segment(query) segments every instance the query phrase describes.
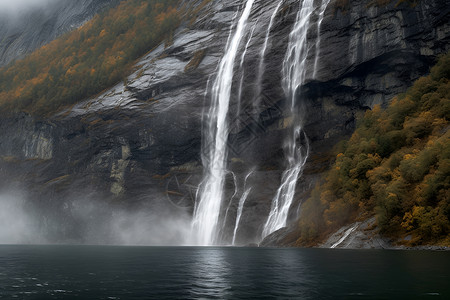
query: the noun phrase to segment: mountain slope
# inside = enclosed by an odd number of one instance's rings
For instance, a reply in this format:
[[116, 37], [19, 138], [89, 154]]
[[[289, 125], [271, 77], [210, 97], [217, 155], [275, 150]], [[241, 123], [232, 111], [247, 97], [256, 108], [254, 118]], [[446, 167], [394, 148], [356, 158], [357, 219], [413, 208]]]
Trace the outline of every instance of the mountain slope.
[[130, 73], [130, 69], [136, 59], [171, 35], [172, 31], [178, 26], [180, 18], [176, 9], [177, 1], [158, 1], [154, 0], [149, 3], [142, 1], [123, 1], [116, 7], [96, 17], [79, 28], [44, 46], [30, 55], [0, 70], [0, 107], [4, 112], [19, 111], [25, 110], [36, 115], [55, 112], [59, 107], [70, 105], [113, 85], [124, 78], [124, 74]]
[[79, 1], [65, 0], [60, 0], [49, 5], [44, 5], [21, 8], [20, 12], [0, 12], [0, 67], [5, 65], [19, 58], [22, 58], [36, 49], [50, 42], [62, 34], [72, 30], [80, 26], [90, 19], [97, 13], [118, 3], [118, 0], [83, 0]]
[[[101, 238], [102, 243], [120, 243], [111, 231], [112, 224], [124, 225], [114, 213], [118, 208], [138, 212], [148, 222], [132, 222], [129, 227], [148, 234], [148, 239], [141, 240], [131, 233], [129, 242], [148, 243], [159, 237], [158, 242], [183, 243], [203, 171], [202, 162], [202, 141], [204, 112], [211, 106], [211, 86], [226, 45], [236, 14], [242, 6], [243, 0], [209, 1], [182, 1], [191, 14], [174, 32], [172, 43], [161, 44], [141, 58], [127, 77], [103, 92], [86, 99], [77, 99], [74, 105], [40, 119], [23, 111], [0, 118], [0, 184], [6, 189], [19, 182], [23, 189], [31, 191], [26, 206], [35, 213], [41, 227], [51, 241], [97, 242]], [[305, 109], [305, 131], [310, 141], [311, 153], [302, 177], [298, 181], [296, 195], [290, 211], [288, 223], [295, 226], [301, 203], [308, 198], [315, 184], [329, 165], [330, 154], [335, 143], [353, 134], [357, 121], [367, 109], [379, 104], [385, 107], [394, 96], [405, 91], [418, 77], [428, 73], [438, 55], [448, 51], [450, 34], [447, 16], [449, 9], [445, 0], [421, 1], [415, 6], [395, 1], [374, 6], [372, 0], [356, 0], [348, 7], [340, 7], [341, 1], [331, 1], [325, 11], [321, 26], [317, 23], [319, 10], [314, 10], [308, 35], [312, 39], [320, 36], [320, 43], [311, 46], [319, 48], [316, 75], [309, 71], [297, 103]], [[281, 70], [289, 38], [301, 1], [285, 0], [273, 17], [273, 25], [267, 35], [268, 25], [279, 2], [256, 1], [249, 17], [248, 29], [239, 48], [232, 85], [231, 111], [240, 114], [230, 119], [228, 175], [225, 180], [226, 207], [222, 209], [224, 231], [223, 241], [232, 239], [240, 199], [246, 188], [252, 186], [242, 211], [239, 227], [236, 231], [236, 244], [260, 243], [261, 229], [269, 214], [271, 202], [280, 183], [286, 162], [283, 152], [283, 140], [290, 132], [289, 108], [281, 84]], [[259, 81], [258, 76], [262, 46], [267, 44], [264, 60], [265, 70]], [[307, 70], [312, 70], [316, 60], [311, 54], [306, 61]], [[242, 80], [241, 97], [237, 97]], [[261, 105], [254, 106], [256, 99]]]
[[359, 122], [355, 132], [349, 140], [340, 144], [336, 160], [325, 178], [325, 182], [315, 188], [311, 197], [302, 206], [300, 217], [300, 238], [297, 242], [299, 245], [313, 243], [346, 224], [375, 215], [378, 227], [381, 233], [398, 241], [408, 236], [402, 243], [411, 246], [427, 244], [450, 246], [450, 133], [449, 129], [450, 111], [450, 53], [441, 57], [437, 65], [432, 68], [429, 76], [420, 78], [406, 93], [395, 98], [385, 111], [378, 106], [367, 112]]

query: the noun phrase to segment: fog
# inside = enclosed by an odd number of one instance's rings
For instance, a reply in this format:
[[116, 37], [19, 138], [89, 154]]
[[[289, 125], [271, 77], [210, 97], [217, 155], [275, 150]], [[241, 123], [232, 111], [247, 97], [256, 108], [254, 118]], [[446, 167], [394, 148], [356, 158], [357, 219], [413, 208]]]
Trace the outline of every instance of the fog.
[[[43, 209], [38, 206], [33, 206], [31, 202], [27, 200], [25, 195], [19, 192], [2, 192], [0, 196], [0, 244], [76, 244], [121, 245], [149, 245], [153, 246], [174, 245], [188, 245], [190, 240], [190, 217], [188, 213], [174, 210], [168, 206], [161, 205], [162, 201], [147, 201], [153, 205], [145, 204], [131, 209], [116, 205], [97, 199], [86, 197], [64, 201], [60, 207]], [[155, 206], [155, 202], [160, 204]]]
[[186, 213], [174, 211], [163, 205], [152, 206], [143, 204], [132, 209], [126, 209], [118, 207], [107, 202], [89, 199], [87, 200], [74, 200], [72, 203], [72, 213], [73, 218], [84, 225], [81, 235], [83, 243], [92, 244], [137, 245], [151, 245], [155, 246], [172, 245], [185, 245], [189, 243], [190, 239], [190, 216]]
[[39, 232], [38, 227], [39, 229], [38, 223], [35, 218], [32, 217], [31, 214], [27, 213], [27, 209], [24, 195], [17, 192], [10, 192], [8, 193], [0, 193], [0, 244], [31, 244], [29, 243], [37, 244], [46, 242], [43, 237]]
[[38, 9], [43, 12], [48, 11], [48, 7], [57, 3], [57, 2], [68, 1], [66, 0], [0, 0], [0, 21], [11, 23], [16, 25], [16, 23], [21, 23], [25, 21], [26, 15], [29, 11], [35, 11]]
[[44, 7], [48, 5], [63, 0], [0, 0], [0, 11], [5, 12], [19, 12], [23, 10], [27, 10], [29, 8]]

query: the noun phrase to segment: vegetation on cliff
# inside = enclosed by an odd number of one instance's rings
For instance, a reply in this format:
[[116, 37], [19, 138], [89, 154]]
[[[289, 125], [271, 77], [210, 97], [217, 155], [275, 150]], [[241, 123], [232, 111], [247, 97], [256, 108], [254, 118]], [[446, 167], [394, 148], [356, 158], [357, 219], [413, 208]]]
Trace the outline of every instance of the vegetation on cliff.
[[334, 163], [321, 184], [317, 185], [308, 200], [303, 204], [299, 227], [301, 234], [298, 244], [313, 244], [345, 224], [375, 215], [381, 232], [386, 235], [398, 239], [407, 236], [412, 237], [403, 243], [410, 245], [430, 244], [450, 245], [450, 135], [449, 131], [450, 105], [450, 53], [441, 57], [429, 76], [421, 78], [403, 95], [397, 96], [385, 110], [378, 107], [366, 112], [365, 116], [360, 120], [356, 130], [350, 139], [338, 145], [337, 155]]
[[98, 15], [78, 29], [64, 35], [34, 52], [25, 58], [0, 69], [0, 107], [3, 112], [11, 112], [24, 110], [31, 113], [41, 115], [54, 111], [63, 106], [70, 105], [82, 99], [96, 94], [122, 80], [130, 71], [135, 60], [171, 36], [180, 22], [180, 13], [176, 8], [180, 4], [178, 0], [127, 0], [121, 2], [118, 6]]

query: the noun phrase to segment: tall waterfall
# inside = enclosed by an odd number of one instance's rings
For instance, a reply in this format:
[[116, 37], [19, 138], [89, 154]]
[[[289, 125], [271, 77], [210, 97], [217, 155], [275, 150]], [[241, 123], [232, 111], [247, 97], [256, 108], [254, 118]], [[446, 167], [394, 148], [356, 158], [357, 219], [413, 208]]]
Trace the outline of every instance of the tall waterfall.
[[200, 187], [199, 194], [199, 199], [196, 204], [192, 225], [197, 244], [202, 245], [213, 245], [217, 240], [220, 209], [222, 205], [223, 194], [226, 171], [228, 128], [228, 122], [227, 118], [229, 109], [234, 66], [240, 43], [246, 31], [248, 19], [255, 0], [247, 0], [243, 11], [240, 17], [234, 33], [232, 37], [227, 44], [225, 54], [220, 63], [216, 79], [213, 84], [212, 91], [211, 106], [208, 117], [208, 126], [204, 144], [208, 148], [204, 150], [204, 165], [207, 172], [205, 178]]
[[[283, 88], [289, 102], [290, 108], [290, 113], [289, 120], [292, 127], [292, 131], [285, 141], [284, 150], [288, 165], [287, 169], [283, 172], [281, 183], [272, 201], [271, 210], [262, 232], [262, 238], [281, 228], [286, 226], [289, 210], [293, 201], [298, 178], [300, 176], [309, 154], [309, 142], [303, 130], [304, 118], [304, 112], [296, 102], [296, 97], [299, 93], [299, 88], [303, 84], [307, 74], [306, 63], [309, 52], [310, 46], [307, 39], [307, 34], [310, 27], [310, 20], [314, 10], [314, 0], [304, 0], [296, 17], [296, 21], [289, 37], [289, 42], [285, 58], [283, 62]], [[330, 0], [323, 0], [320, 9], [319, 14], [318, 27], [321, 24], [326, 6]], [[319, 39], [316, 44], [316, 56], [317, 58]], [[318, 65], [315, 57], [314, 68]], [[309, 70], [312, 71], [314, 75], [316, 70]]]

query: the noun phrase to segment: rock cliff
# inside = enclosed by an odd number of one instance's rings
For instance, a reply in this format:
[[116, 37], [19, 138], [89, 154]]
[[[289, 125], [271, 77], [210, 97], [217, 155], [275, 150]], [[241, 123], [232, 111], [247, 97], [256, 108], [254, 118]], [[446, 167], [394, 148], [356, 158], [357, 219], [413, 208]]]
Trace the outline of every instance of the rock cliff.
[[[244, 1], [228, 0], [224, 1], [187, 1], [188, 5], [201, 6], [201, 11], [178, 29], [170, 46], [160, 45], [137, 63], [135, 72], [124, 81], [100, 95], [82, 102], [45, 120], [38, 120], [24, 113], [0, 119], [0, 175], [4, 186], [18, 181], [30, 191], [31, 205], [39, 212], [39, 216], [60, 225], [48, 238], [52, 240], [69, 240], [93, 242], [92, 228], [107, 227], [103, 221], [114, 215], [107, 209], [100, 209], [100, 217], [81, 218], [74, 212], [80, 198], [141, 211], [143, 206], [152, 220], [148, 226], [161, 226], [161, 218], [188, 220], [193, 208], [197, 189], [202, 177], [202, 148], [202, 117], [210, 105], [210, 84], [224, 50], [233, 20]], [[319, 33], [317, 73], [307, 72], [307, 79], [298, 98], [306, 111], [305, 131], [311, 143], [311, 153], [303, 176], [299, 179], [296, 196], [290, 212], [290, 222], [294, 221], [301, 203], [328, 165], [329, 153], [336, 142], [352, 133], [356, 120], [361, 113], [377, 104], [385, 105], [395, 95], [404, 91], [416, 79], [427, 72], [438, 55], [449, 50], [450, 26], [448, 22], [449, 8], [445, 0], [420, 1], [413, 7], [407, 3], [379, 5], [369, 0], [356, 0], [346, 7], [331, 0], [319, 28], [315, 14], [308, 35], [315, 40]], [[257, 243], [285, 166], [282, 146], [289, 120], [286, 116], [286, 100], [281, 84], [281, 67], [290, 33], [300, 1], [285, 0], [275, 17], [265, 57], [265, 72], [259, 82], [257, 75], [268, 24], [277, 2], [257, 1], [250, 16], [249, 26], [253, 31], [246, 34], [247, 48], [241, 46], [242, 68], [237, 65], [231, 94], [237, 95], [239, 80], [243, 78], [241, 104], [233, 95], [231, 111], [241, 111], [231, 123], [228, 145], [230, 149], [229, 165], [230, 171], [226, 184], [227, 205], [224, 209], [224, 240], [229, 240], [232, 233], [239, 198], [243, 191], [243, 178], [251, 171], [247, 184], [253, 186], [245, 205], [237, 235], [237, 244]], [[180, 230], [168, 225], [171, 238], [182, 239]], [[308, 70], [312, 70], [316, 60], [312, 55], [307, 62]], [[104, 237], [105, 243], [118, 241]]]

